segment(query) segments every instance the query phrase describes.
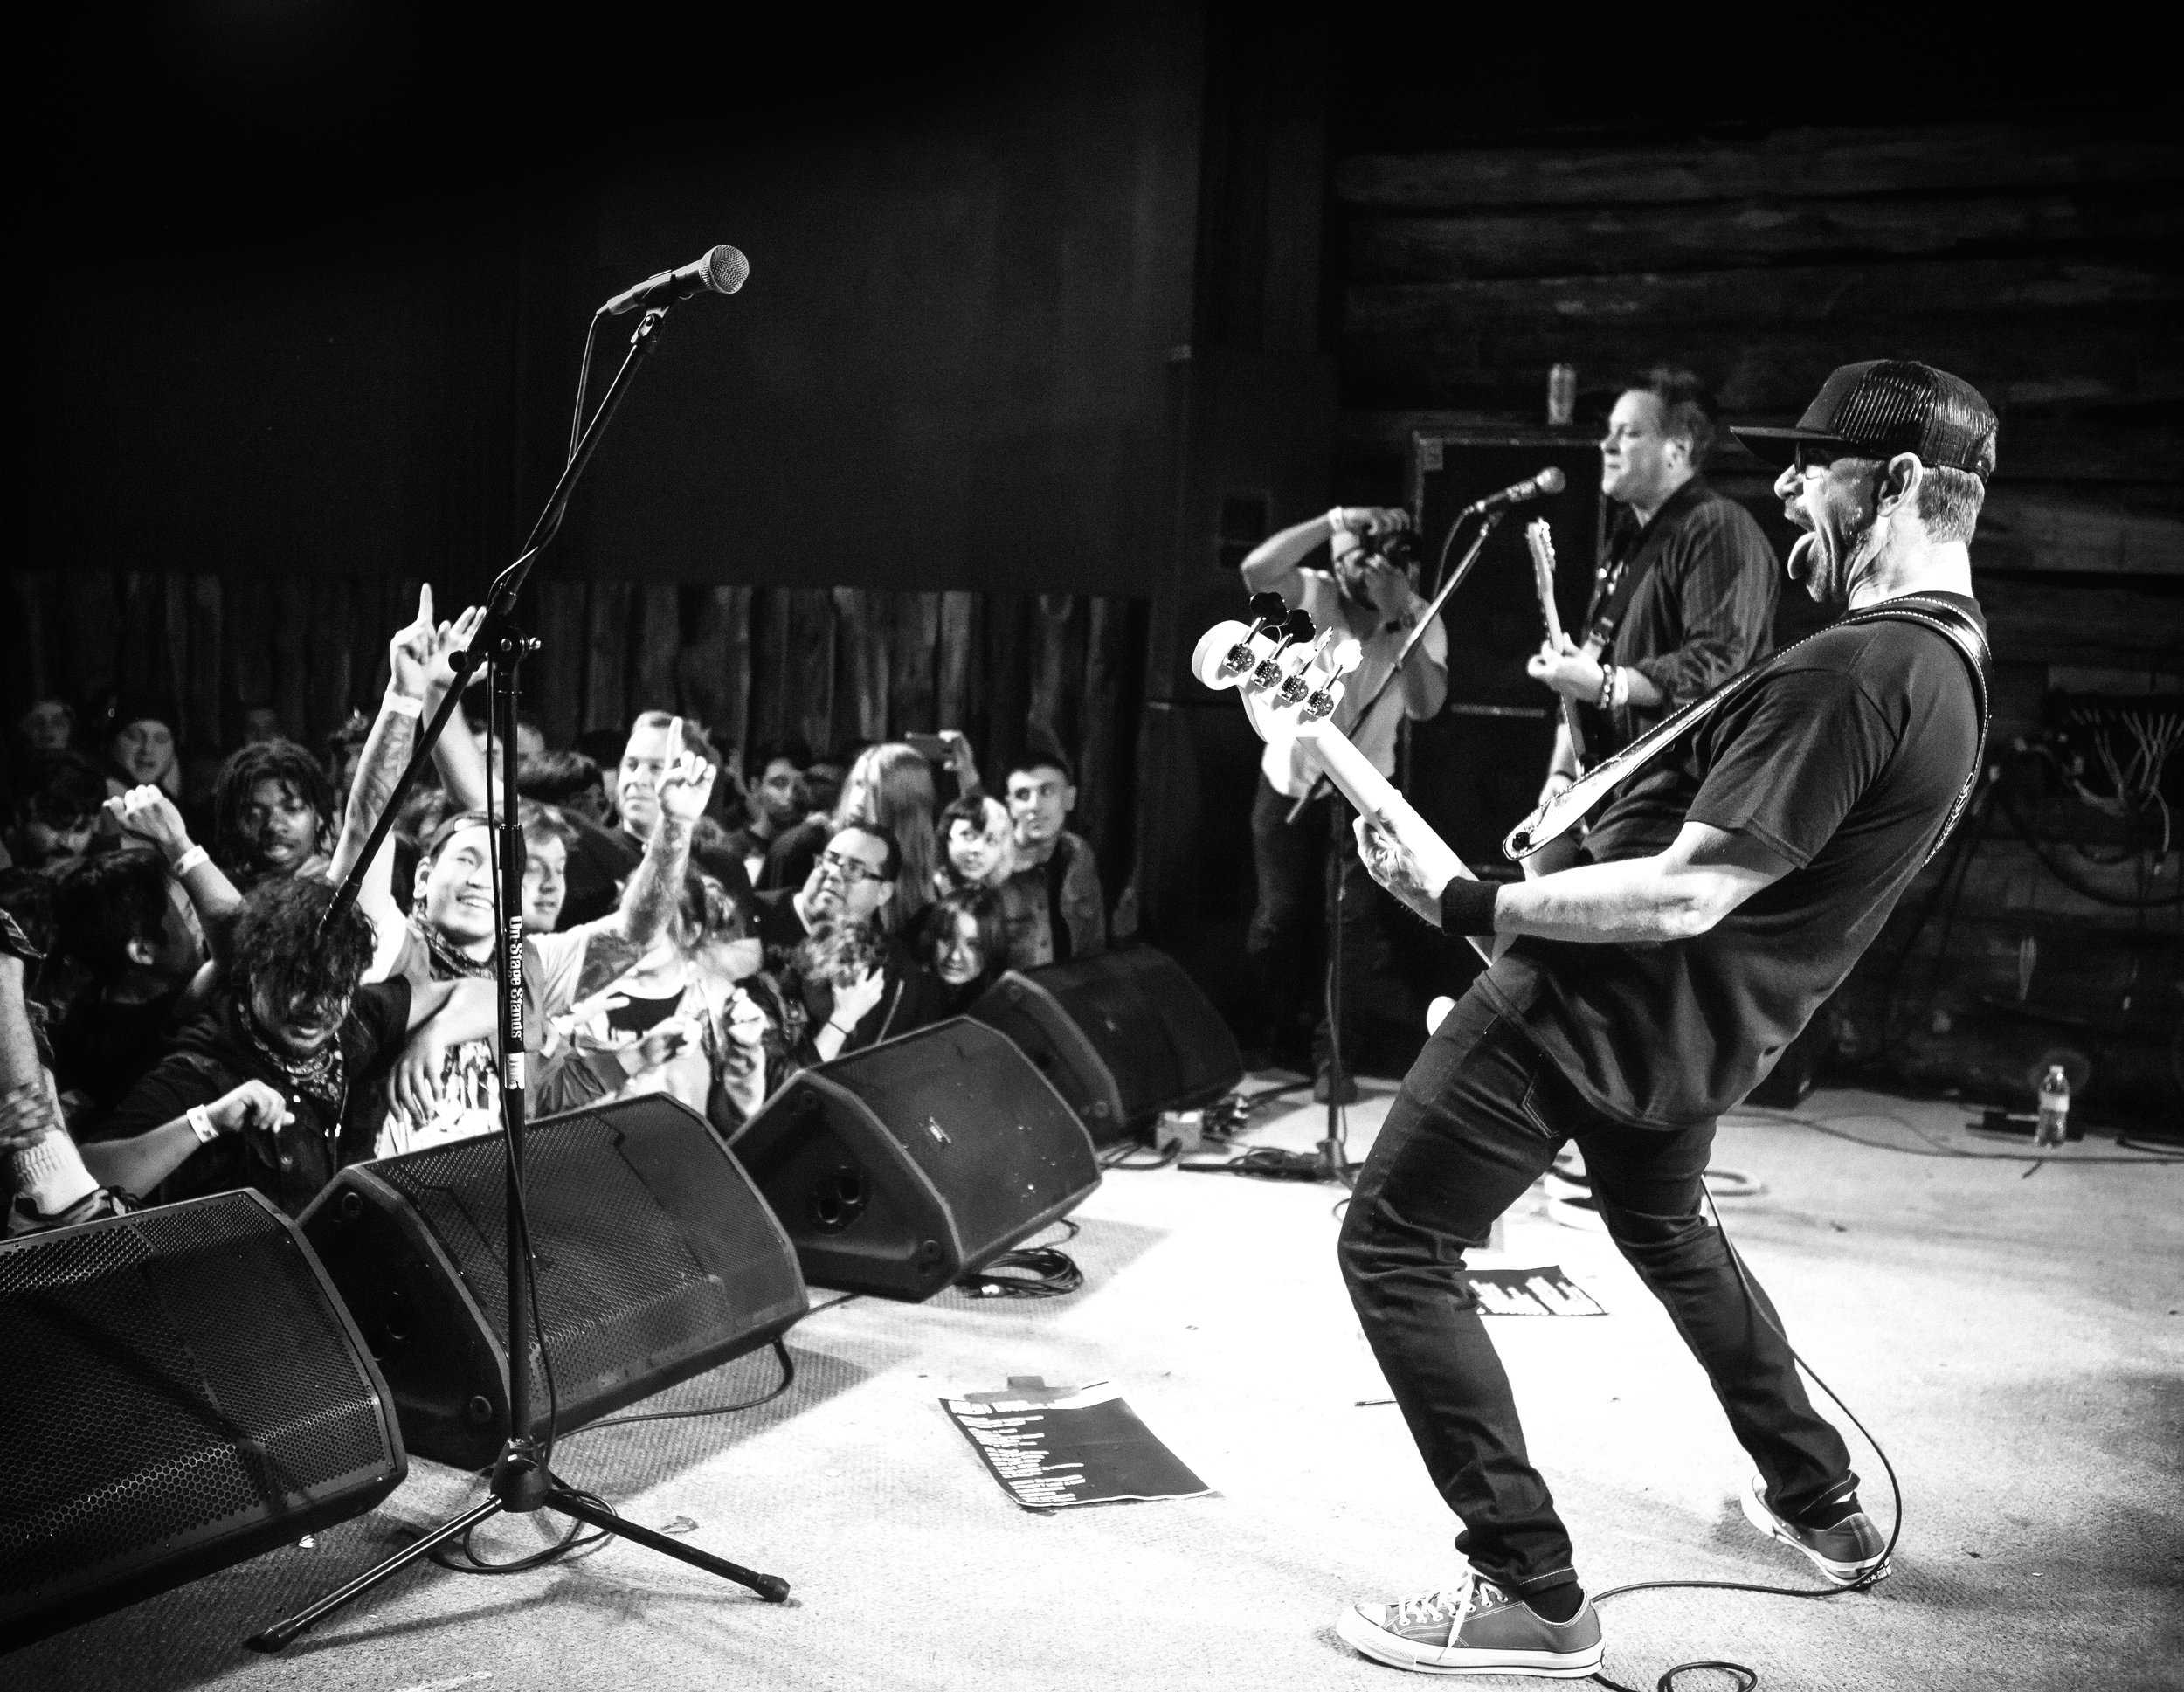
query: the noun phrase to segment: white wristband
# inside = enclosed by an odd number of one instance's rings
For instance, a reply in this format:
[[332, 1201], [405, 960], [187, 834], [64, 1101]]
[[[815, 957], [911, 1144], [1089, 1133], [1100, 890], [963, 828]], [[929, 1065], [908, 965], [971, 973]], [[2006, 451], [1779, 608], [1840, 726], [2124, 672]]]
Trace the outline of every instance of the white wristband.
[[1348, 531], [1351, 528], [1346, 520], [1345, 509], [1339, 505], [1330, 509], [1325, 516], [1331, 533], [1337, 531]]
[[421, 718], [423, 711], [422, 701], [390, 690], [383, 698], [382, 709], [412, 719]]
[[218, 1136], [219, 1131], [211, 1121], [207, 1108], [202, 1105], [193, 1105], [185, 1111], [185, 1119], [195, 1136], [201, 1143], [209, 1144]]
[[192, 845], [175, 860], [171, 867], [171, 872], [177, 879], [185, 877], [195, 868], [210, 861], [209, 853], [201, 846]]

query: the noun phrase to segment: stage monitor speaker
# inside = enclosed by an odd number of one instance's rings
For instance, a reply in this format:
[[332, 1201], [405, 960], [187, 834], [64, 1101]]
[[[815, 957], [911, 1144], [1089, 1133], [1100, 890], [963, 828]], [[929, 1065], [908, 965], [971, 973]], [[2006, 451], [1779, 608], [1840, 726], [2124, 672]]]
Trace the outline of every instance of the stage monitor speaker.
[[909, 1301], [923, 1300], [1071, 1210], [1099, 1184], [1100, 1167], [1084, 1126], [1054, 1088], [1006, 1038], [978, 1022], [958, 1017], [801, 1073], [784, 1084], [731, 1143], [795, 1244], [805, 1276], [817, 1285]]
[[[566, 1431], [770, 1343], [808, 1312], [808, 1297], [786, 1235], [705, 1122], [680, 1102], [656, 1095], [542, 1119], [526, 1128], [524, 1181], [539, 1319], [550, 1371], [554, 1426]], [[304, 1213], [301, 1225], [349, 1307], [390, 1387], [411, 1451], [460, 1468], [479, 1468], [496, 1456], [507, 1416], [504, 1141], [493, 1134], [344, 1169]], [[545, 1433], [549, 1405], [537, 1363], [537, 1436]]]
[[1163, 1110], [1193, 1108], [1236, 1088], [1244, 1070], [1234, 1036], [1227, 1023], [1178, 963], [1155, 948], [1140, 946], [1005, 976], [971, 1007], [968, 1014], [1010, 1038], [1076, 1112], [1097, 1145], [1116, 1143], [1147, 1130]]
[[295, 1226], [256, 1192], [224, 1194], [0, 1243], [0, 1413], [7, 1478], [0, 1486], [0, 1648], [17, 1645], [263, 1552], [373, 1508], [404, 1480], [407, 1465], [385, 1385], [335, 1288]]

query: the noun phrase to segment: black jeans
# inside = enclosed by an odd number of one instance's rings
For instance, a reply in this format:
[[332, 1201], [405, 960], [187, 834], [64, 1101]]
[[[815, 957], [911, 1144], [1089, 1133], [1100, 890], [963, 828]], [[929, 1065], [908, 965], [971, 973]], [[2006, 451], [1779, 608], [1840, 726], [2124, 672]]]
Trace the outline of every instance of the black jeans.
[[1669, 1132], [1626, 1127], [1596, 1112], [1476, 985], [1452, 1011], [1412, 1068], [1358, 1179], [1340, 1236], [1340, 1264], [1360, 1322], [1438, 1489], [1463, 1524], [1455, 1546], [1481, 1574], [1512, 1592], [1535, 1592], [1572, 1578], [1572, 1547], [1543, 1478], [1531, 1467], [1511, 1389], [1464, 1274], [1464, 1251], [1484, 1245], [1492, 1222], [1546, 1170], [1565, 1139], [1579, 1144], [1603, 1217], [1617, 1246], [1662, 1304], [1707, 1375], [1737, 1436], [1766, 1480], [1770, 1505], [1789, 1517], [1848, 1495], [1856, 1485], [1841, 1436], [1811, 1408], [1773, 1307], [1755, 1281], [1749, 1299], [1719, 1234], [1702, 1216], [1702, 1183], [1714, 1126]]
[[1293, 825], [1286, 819], [1296, 801], [1276, 792], [1261, 772], [1257, 782], [1252, 816], [1256, 901], [1246, 939], [1246, 953], [1278, 1047], [1297, 1038], [1310, 1023], [1313, 1064], [1324, 1065], [1331, 1054], [1322, 970], [1312, 966], [1311, 931], [1324, 921], [1331, 927], [1339, 885], [1343, 1056], [1353, 1074], [1378, 1043], [1399, 1045], [1422, 1026], [1422, 1008], [1398, 970], [1386, 925], [1393, 903], [1366, 873], [1346, 827], [1338, 852], [1330, 840], [1330, 797], [1312, 800]]

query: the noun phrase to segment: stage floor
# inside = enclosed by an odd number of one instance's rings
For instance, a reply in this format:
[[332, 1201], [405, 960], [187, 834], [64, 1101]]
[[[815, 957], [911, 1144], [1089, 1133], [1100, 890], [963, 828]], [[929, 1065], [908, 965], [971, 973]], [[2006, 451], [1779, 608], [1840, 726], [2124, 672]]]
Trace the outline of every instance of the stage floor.
[[[0, 1659], [0, 1682], [17, 1691], [143, 1692], [195, 1686], [397, 1692], [619, 1688], [973, 1689], [1389, 1688], [1400, 1679], [1338, 1643], [1331, 1620], [1347, 1598], [1404, 1596], [1454, 1579], [1453, 1522], [1431, 1489], [1351, 1316], [1332, 1258], [1340, 1186], [1166, 1170], [1113, 1171], [1077, 1213], [1083, 1289], [1059, 1301], [979, 1300], [952, 1290], [920, 1307], [862, 1298], [818, 1311], [788, 1335], [798, 1376], [785, 1395], [753, 1411], [570, 1437], [556, 1467], [631, 1517], [790, 1581], [791, 1600], [776, 1606], [625, 1543], [504, 1579], [414, 1568], [273, 1659], [242, 1649], [244, 1635], [355, 1574], [481, 1493], [473, 1478], [424, 1461], [379, 1512]], [[1874, 1592], [1814, 1602], [1716, 1591], [1638, 1592], [1604, 1606], [1608, 1674], [1635, 1688], [1690, 1659], [1735, 1659], [1785, 1689], [2178, 1686], [2184, 1560], [2184, 1166], [2150, 1167], [2098, 1135], [2035, 1165], [2028, 1144], [1966, 1133], [1961, 1106], [1823, 1092], [1791, 1115], [1743, 1115], [1723, 1125], [1716, 1156], [1724, 1224], [1778, 1304], [1800, 1349], [1884, 1445], [1904, 1490], [1896, 1577]], [[1684, 1577], [1811, 1585], [1803, 1561], [1751, 1532], [1733, 1501], [1748, 1466], [1668, 1321], [1604, 1237], [1520, 1210], [1482, 1267], [1559, 1267], [1606, 1314], [1492, 1322], [1525, 1412], [1531, 1449], [1572, 1526], [1588, 1586]], [[1030, 1513], [1005, 1496], [937, 1402], [1014, 1377], [1116, 1384], [1149, 1426], [1213, 1489], [1204, 1497]], [[767, 1390], [777, 1365], [762, 1352], [636, 1407], [731, 1402]], [[1310, 1148], [1324, 1113], [1303, 1104], [1268, 1110], [1240, 1144]], [[1348, 1116], [1351, 1153], [1363, 1157], [1393, 1089], [1375, 1082]], [[536, 1521], [501, 1521], [480, 1543], [490, 1555], [536, 1549]], [[1869, 1508], [1892, 1516], [1887, 1476], [1852, 1433]]]

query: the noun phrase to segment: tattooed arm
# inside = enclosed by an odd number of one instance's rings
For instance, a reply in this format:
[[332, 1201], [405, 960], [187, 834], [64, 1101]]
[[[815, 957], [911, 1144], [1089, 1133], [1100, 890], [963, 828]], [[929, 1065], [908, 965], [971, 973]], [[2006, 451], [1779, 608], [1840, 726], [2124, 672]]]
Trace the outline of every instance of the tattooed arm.
[[[713, 765], [687, 749], [675, 754], [660, 777], [657, 790], [660, 815], [644, 857], [625, 886], [618, 911], [593, 927], [577, 985], [578, 997], [589, 996], [632, 966], [669, 926], [681, 894], [695, 823], [708, 802], [716, 772]], [[668, 746], [681, 745], [683, 723], [676, 717], [668, 729]]]
[[[390, 684], [361, 756], [347, 798], [342, 832], [327, 874], [337, 886], [349, 874], [392, 794], [413, 749], [423, 708], [425, 666], [435, 635], [430, 586], [421, 587], [417, 618], [396, 632], [390, 643]], [[366, 872], [359, 894], [358, 905], [372, 921], [377, 938], [374, 957], [363, 977], [368, 982], [384, 979], [394, 964], [404, 935], [404, 923], [391, 891], [394, 839], [390, 832]]]

